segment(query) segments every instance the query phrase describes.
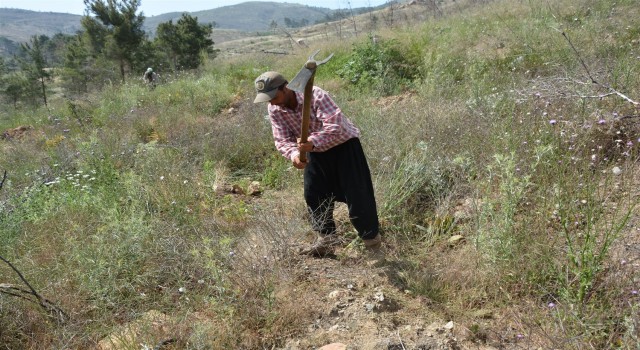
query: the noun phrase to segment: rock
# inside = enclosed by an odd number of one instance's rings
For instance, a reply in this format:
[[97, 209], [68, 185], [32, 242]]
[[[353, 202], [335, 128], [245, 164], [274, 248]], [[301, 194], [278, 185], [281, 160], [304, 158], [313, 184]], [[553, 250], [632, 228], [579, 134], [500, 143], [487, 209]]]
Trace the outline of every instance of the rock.
[[450, 321], [446, 324], [445, 324], [444, 328], [447, 330], [452, 330], [454, 327], [454, 322], [452, 321]]
[[262, 192], [261, 185], [259, 181], [254, 181], [252, 182], [251, 182], [248, 188], [247, 194], [251, 196], [259, 196]]
[[340, 299], [346, 296], [347, 294], [347, 292], [343, 290], [335, 290], [331, 292], [330, 292], [328, 296], [331, 299]]
[[346, 350], [347, 348], [348, 347], [344, 344], [342, 343], [334, 343], [330, 344], [323, 346], [317, 350]]
[[485, 309], [481, 309], [473, 312], [472, 315], [476, 318], [489, 319], [493, 318], [493, 311], [491, 310]]
[[149, 334], [153, 334], [154, 338], [161, 339], [155, 343], [165, 342], [171, 340], [169, 333], [169, 329], [171, 325], [170, 317], [165, 314], [155, 310], [150, 310], [144, 314], [138, 319], [131, 322], [110, 335], [102, 339], [98, 344], [97, 349], [102, 350], [123, 350], [135, 347], [143, 340], [142, 338], [148, 338]]
[[19, 138], [24, 135], [27, 131], [32, 129], [32, 127], [30, 126], [18, 126], [18, 127], [10, 129], [5, 130], [2, 134], [0, 138], [8, 140], [15, 138]]
[[467, 222], [473, 218], [477, 213], [482, 204], [479, 199], [471, 198], [467, 198], [458, 202], [454, 210], [453, 217], [455, 222], [459, 224]]
[[448, 239], [448, 243], [450, 247], [456, 246], [464, 242], [465, 239], [464, 236], [460, 235], [454, 235]]

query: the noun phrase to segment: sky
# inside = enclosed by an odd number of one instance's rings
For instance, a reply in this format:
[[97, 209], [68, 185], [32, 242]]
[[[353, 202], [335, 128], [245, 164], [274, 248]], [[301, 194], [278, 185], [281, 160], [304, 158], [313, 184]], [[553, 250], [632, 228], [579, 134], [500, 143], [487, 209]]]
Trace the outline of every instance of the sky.
[[[237, 4], [253, 0], [142, 0], [140, 10], [148, 17], [162, 14], [170, 12], [191, 12], [214, 9], [219, 7]], [[85, 8], [83, 0], [0, 0], [0, 8], [8, 8], [47, 12], [56, 12], [83, 15]], [[295, 3], [317, 7], [336, 9], [345, 9], [372, 6], [377, 6], [386, 3], [386, 0], [292, 0], [285, 1], [280, 0], [268, 0], [272, 2]]]

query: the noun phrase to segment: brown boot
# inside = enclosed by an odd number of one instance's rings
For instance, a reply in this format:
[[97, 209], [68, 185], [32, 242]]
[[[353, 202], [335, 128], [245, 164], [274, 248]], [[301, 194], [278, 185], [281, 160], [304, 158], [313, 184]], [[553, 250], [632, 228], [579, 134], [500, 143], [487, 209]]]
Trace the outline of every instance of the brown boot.
[[367, 250], [376, 250], [381, 249], [382, 245], [382, 239], [380, 234], [378, 234], [372, 239], [367, 239], [363, 240], [365, 246]]
[[340, 245], [341, 241], [340, 237], [336, 234], [332, 234], [326, 235], [318, 234], [316, 240], [310, 246], [303, 249], [299, 252], [302, 255], [309, 255], [317, 257], [323, 257], [332, 254], [336, 246]]
[[384, 264], [386, 260], [385, 253], [382, 247], [382, 238], [380, 234], [378, 234], [372, 239], [367, 239], [363, 240], [367, 256], [367, 265], [372, 267], [376, 267]]

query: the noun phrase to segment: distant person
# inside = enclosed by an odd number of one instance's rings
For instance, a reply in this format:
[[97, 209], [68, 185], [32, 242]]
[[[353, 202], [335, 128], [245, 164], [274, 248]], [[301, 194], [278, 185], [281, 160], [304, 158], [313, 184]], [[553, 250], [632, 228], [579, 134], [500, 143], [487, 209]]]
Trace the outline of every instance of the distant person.
[[158, 82], [159, 77], [157, 73], [156, 74], [150, 66], [146, 71], [143, 76], [143, 79], [148, 86], [153, 90], [156, 86]]

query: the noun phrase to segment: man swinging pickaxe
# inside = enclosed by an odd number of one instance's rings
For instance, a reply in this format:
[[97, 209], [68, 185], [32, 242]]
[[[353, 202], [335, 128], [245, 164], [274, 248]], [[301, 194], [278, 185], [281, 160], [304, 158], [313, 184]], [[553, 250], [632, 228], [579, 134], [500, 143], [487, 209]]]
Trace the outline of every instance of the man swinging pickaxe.
[[[319, 61], [314, 60], [319, 51], [320, 50], [316, 50], [309, 58], [301, 70], [288, 85], [288, 88], [297, 92], [303, 92], [304, 96], [303, 103], [303, 116], [301, 126], [301, 135], [299, 143], [302, 145], [307, 143], [308, 139], [310, 113], [311, 104], [310, 106], [313, 85], [315, 73], [317, 66], [321, 65], [329, 61], [332, 57], [333, 53], [323, 60]], [[300, 162], [306, 162], [306, 152], [300, 152]]]
[[334, 202], [343, 202], [347, 204], [351, 221], [368, 249], [379, 254], [381, 243], [376, 205], [369, 167], [359, 139], [360, 131], [343, 113], [326, 91], [313, 85], [315, 71], [318, 66], [327, 62], [333, 54], [321, 61], [314, 60], [317, 50], [309, 58], [301, 70], [289, 84], [280, 73], [271, 71], [263, 73], [254, 81], [257, 94], [254, 102], [269, 102], [268, 109], [275, 145], [279, 152], [293, 163], [294, 167], [304, 170], [304, 196], [312, 221], [312, 225], [319, 238], [307, 249], [301, 252], [317, 256], [324, 256], [332, 253], [335, 246], [340, 242], [333, 217]]

